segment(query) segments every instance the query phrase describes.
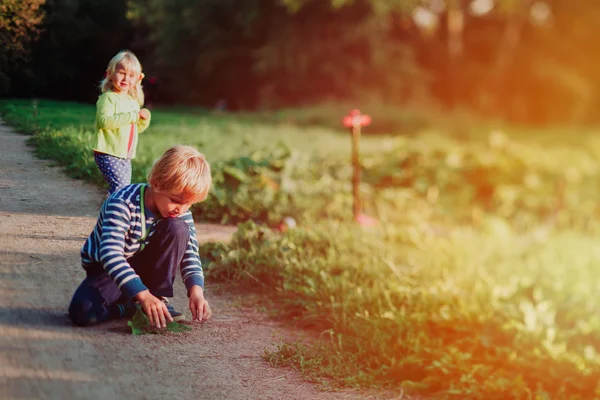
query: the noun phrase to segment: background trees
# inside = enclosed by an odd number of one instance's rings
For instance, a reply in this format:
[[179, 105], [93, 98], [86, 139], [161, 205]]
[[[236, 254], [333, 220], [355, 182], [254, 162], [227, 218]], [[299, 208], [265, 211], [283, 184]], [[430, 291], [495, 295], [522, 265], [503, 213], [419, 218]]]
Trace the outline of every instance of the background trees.
[[[156, 76], [160, 101], [210, 106], [225, 98], [230, 107], [240, 109], [307, 105], [329, 101], [371, 102], [395, 106], [438, 103], [450, 108], [463, 107], [480, 114], [522, 122], [538, 123], [595, 121], [600, 81], [600, 67], [596, 51], [600, 42], [594, 30], [600, 21], [600, 7], [586, 0], [279, 0], [207, 0], [191, 2], [184, 0], [37, 0], [2, 0], [0, 23], [0, 77], [2, 94], [13, 96], [36, 96], [93, 101], [97, 93], [96, 86], [110, 57], [123, 47], [138, 52], [148, 76]], [[18, 33], [6, 27], [20, 26]]]

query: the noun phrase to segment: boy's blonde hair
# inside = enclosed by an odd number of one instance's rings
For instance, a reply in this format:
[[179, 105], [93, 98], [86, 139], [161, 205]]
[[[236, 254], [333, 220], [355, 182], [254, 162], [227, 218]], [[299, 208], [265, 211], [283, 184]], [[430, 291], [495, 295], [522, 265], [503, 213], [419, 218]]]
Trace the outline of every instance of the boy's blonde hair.
[[100, 82], [100, 89], [102, 93], [104, 93], [113, 89], [112, 78], [118, 65], [120, 65], [128, 71], [132, 71], [141, 77], [136, 84], [129, 88], [128, 94], [137, 100], [141, 107], [144, 103], [144, 95], [141, 83], [143, 77], [141, 64], [136, 56], [131, 52], [127, 50], [123, 50], [113, 57], [110, 61], [108, 65], [104, 79]]
[[212, 184], [211, 169], [209, 164], [204, 155], [193, 148], [189, 146], [178, 145], [168, 149], [153, 166], [148, 177], [148, 181], [153, 188], [157, 191], [171, 195], [181, 196], [185, 203], [192, 204], [205, 200], [208, 195]]

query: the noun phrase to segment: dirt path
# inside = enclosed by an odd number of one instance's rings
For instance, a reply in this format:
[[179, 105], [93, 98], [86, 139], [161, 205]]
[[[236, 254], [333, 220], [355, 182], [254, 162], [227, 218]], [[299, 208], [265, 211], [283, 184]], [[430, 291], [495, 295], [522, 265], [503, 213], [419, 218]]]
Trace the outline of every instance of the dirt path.
[[[270, 346], [276, 336], [285, 333], [276, 323], [253, 311], [234, 307], [232, 299], [212, 294], [209, 282], [206, 289], [216, 317], [210, 321], [196, 326], [190, 334], [179, 336], [133, 336], [125, 331], [126, 320], [117, 321], [91, 328], [74, 328], [64, 314], [75, 287], [85, 277], [79, 261], [79, 249], [92, 228], [103, 196], [101, 189], [65, 177], [47, 162], [36, 159], [25, 144], [27, 137], [13, 133], [0, 120], [0, 399], [305, 399], [365, 398], [369, 396], [347, 393], [324, 393], [302, 380], [292, 370], [271, 368], [261, 357], [264, 348]], [[223, 237], [231, 233], [221, 227], [199, 226], [200, 237]], [[177, 280], [175, 306], [185, 311], [185, 296], [181, 282]]]

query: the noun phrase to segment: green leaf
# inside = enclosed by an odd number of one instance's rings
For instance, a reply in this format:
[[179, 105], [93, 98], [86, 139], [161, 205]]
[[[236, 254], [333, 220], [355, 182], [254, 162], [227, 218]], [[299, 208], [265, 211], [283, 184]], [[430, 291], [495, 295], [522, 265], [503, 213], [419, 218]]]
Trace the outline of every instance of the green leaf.
[[138, 304], [137, 310], [133, 317], [131, 321], [128, 321], [128, 326], [132, 327], [132, 334], [136, 335], [140, 335], [145, 334], [144, 329], [149, 327], [150, 323], [148, 317], [144, 313]]
[[142, 328], [148, 327], [150, 326], [150, 322], [148, 318], [142, 310], [140, 306], [138, 304], [137, 309], [137, 310], [133, 317], [132, 321], [135, 327]]
[[185, 332], [190, 331], [193, 329], [189, 326], [178, 322], [173, 321], [168, 323], [166, 329], [171, 332]]
[[128, 327], [129, 325], [132, 329], [132, 334], [135, 335], [142, 335], [147, 333], [143, 330], [135, 326], [134, 325], [132, 321], [128, 321]]
[[142, 310], [138, 304], [138, 308], [131, 321], [128, 321], [128, 326], [131, 327], [133, 336], [134, 335], [155, 334], [159, 334], [167, 332], [187, 332], [192, 330], [192, 328], [184, 324], [176, 322], [175, 321], [167, 323], [166, 329], [159, 329], [151, 326], [148, 318]]
[[240, 182], [245, 182], [248, 180], [248, 176], [242, 170], [232, 167], [227, 166], [223, 167], [223, 172], [233, 178]]

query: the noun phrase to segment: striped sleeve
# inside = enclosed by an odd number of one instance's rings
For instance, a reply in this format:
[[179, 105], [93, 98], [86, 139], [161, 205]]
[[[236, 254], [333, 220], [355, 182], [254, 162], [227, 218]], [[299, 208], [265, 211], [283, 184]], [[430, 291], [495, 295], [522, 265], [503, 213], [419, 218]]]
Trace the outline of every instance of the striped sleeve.
[[124, 255], [125, 239], [125, 235], [131, 224], [131, 212], [128, 206], [118, 198], [108, 199], [104, 212], [102, 223], [102, 234], [100, 239], [99, 252], [99, 257], [104, 269], [128, 298], [132, 298], [138, 293], [147, 289], [133, 269], [127, 261]]
[[182, 278], [185, 285], [188, 291], [188, 293], [192, 286], [197, 285], [204, 288], [204, 276], [199, 255], [199, 249], [194, 222], [191, 212], [188, 212], [182, 216], [190, 229], [190, 236], [184, 257], [180, 265]]

